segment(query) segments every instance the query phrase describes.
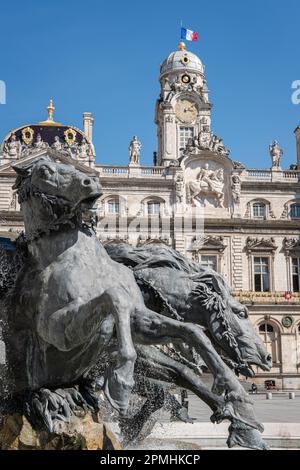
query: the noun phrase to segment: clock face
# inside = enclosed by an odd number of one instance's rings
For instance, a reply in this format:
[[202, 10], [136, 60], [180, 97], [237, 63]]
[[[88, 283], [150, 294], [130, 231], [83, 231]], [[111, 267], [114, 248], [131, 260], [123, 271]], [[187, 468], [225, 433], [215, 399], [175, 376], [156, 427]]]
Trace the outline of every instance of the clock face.
[[175, 110], [177, 118], [181, 121], [185, 123], [189, 123], [195, 120], [197, 116], [198, 112], [198, 111], [197, 107], [195, 103], [187, 99], [183, 99], [181, 100], [180, 100], [176, 103]]

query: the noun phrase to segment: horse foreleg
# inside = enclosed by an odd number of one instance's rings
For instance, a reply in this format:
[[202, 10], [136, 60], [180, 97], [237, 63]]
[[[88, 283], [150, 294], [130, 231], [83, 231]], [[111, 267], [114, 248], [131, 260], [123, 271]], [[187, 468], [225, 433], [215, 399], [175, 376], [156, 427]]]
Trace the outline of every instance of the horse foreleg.
[[[214, 414], [211, 419], [215, 421], [215, 416], [219, 415], [219, 419], [221, 419], [222, 409], [225, 405], [224, 398], [212, 393], [191, 368], [171, 358], [158, 349], [143, 345], [137, 346], [138, 356], [136, 367], [136, 374], [143, 373], [147, 378], [159, 380], [169, 383], [173, 383], [179, 387], [188, 389], [194, 393], [205, 403], [210, 407]], [[226, 419], [224, 415], [222, 419]]]
[[137, 355], [135, 349], [132, 339], [130, 317], [132, 310], [131, 300], [126, 292], [121, 288], [112, 288], [105, 292], [103, 301], [108, 304], [109, 311], [114, 315], [118, 344], [118, 353], [115, 367], [113, 367], [108, 375], [104, 390], [108, 399], [113, 407], [119, 410], [122, 415], [127, 411], [130, 396], [134, 383], [133, 377], [134, 371], [134, 366]]
[[178, 341], [180, 340], [195, 347], [212, 373], [214, 378], [213, 392], [219, 394], [226, 393], [226, 407], [229, 413], [236, 418], [257, 429], [263, 429], [254, 416], [253, 404], [235, 375], [223, 361], [214, 348], [211, 342], [202, 329], [197, 325], [186, 323], [182, 323], [177, 321], [160, 315], [147, 309], [140, 311], [136, 311], [132, 320], [132, 325], [134, 341], [141, 344], [164, 344]]

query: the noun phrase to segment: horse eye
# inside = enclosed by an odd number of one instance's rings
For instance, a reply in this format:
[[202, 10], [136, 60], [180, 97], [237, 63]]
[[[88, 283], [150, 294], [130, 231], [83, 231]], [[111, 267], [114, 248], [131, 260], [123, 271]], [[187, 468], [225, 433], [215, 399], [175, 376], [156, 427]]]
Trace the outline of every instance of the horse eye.
[[240, 318], [248, 318], [248, 313], [246, 309], [242, 309], [238, 311], [237, 314], [239, 317]]

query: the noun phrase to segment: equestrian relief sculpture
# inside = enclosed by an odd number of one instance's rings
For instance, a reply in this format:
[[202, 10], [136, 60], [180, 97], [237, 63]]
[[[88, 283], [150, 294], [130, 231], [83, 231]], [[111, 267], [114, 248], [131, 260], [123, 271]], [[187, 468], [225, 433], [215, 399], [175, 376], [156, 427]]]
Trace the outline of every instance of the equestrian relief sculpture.
[[[192, 391], [212, 409], [212, 421], [230, 420], [228, 446], [238, 445], [258, 449], [267, 448], [261, 436], [263, 428], [254, 415], [253, 404], [236, 375], [253, 376], [252, 363], [269, 371], [272, 361], [249, 319], [247, 309], [233, 298], [229, 288], [220, 275], [186, 258], [163, 244], [151, 245], [135, 248], [125, 244], [102, 245], [92, 228], [81, 221], [83, 212], [92, 208], [102, 192], [97, 173], [83, 173], [70, 164], [61, 163], [57, 151], [49, 149], [48, 155], [32, 161], [25, 166], [14, 165], [17, 176], [15, 185], [24, 220], [25, 234], [17, 240], [14, 255], [0, 251], [1, 295], [1, 323], [6, 352], [6, 377], [2, 379], [1, 415], [16, 412], [23, 413], [34, 428], [55, 434], [62, 421], [69, 422], [80, 410], [97, 412], [104, 404], [111, 418], [119, 420], [124, 445], [138, 439], [144, 423], [155, 409], [169, 405], [184, 420], [189, 420], [166, 386], [173, 384]], [[214, 172], [205, 167], [190, 190], [195, 197], [203, 191], [222, 193], [222, 176], [219, 170]], [[213, 385], [211, 390], [200, 380], [203, 369], [212, 373]], [[132, 394], [147, 400], [140, 410], [132, 411]]]

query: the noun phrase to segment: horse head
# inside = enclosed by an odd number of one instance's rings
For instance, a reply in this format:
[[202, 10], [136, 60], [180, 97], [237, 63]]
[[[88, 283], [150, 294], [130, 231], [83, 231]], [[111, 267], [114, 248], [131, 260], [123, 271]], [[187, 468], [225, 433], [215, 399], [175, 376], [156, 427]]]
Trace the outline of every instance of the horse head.
[[52, 230], [57, 230], [62, 224], [77, 225], [81, 220], [82, 212], [92, 208], [99, 196], [102, 194], [100, 183], [97, 174], [87, 174], [80, 171], [70, 164], [65, 164], [58, 161], [53, 161], [50, 157], [46, 156], [35, 160], [26, 166], [20, 167], [16, 165], [13, 167], [17, 174], [17, 178], [14, 187], [17, 191], [23, 214], [27, 238], [30, 240], [39, 236], [43, 233], [47, 233]]
[[[263, 342], [255, 330], [253, 325], [250, 320], [247, 307], [238, 302], [232, 295], [230, 288], [219, 274], [211, 270], [206, 270], [199, 274], [192, 275], [192, 278], [195, 283], [195, 288], [191, 294], [190, 299], [192, 302], [194, 311], [198, 312], [199, 320], [201, 317], [201, 325], [206, 328], [214, 344], [222, 349], [229, 359], [229, 363], [239, 372], [245, 376], [252, 377], [255, 373], [250, 365], [255, 365], [268, 372], [272, 366], [272, 357], [267, 351]], [[201, 315], [199, 315], [199, 307], [201, 311]]]

